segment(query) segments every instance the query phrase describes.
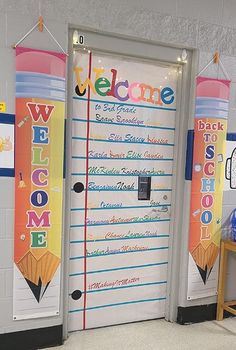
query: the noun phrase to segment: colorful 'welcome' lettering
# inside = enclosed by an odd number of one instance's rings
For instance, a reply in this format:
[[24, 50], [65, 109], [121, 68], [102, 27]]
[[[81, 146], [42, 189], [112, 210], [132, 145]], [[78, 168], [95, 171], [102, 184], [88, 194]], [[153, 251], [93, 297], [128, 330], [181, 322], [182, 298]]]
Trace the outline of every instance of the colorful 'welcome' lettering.
[[170, 87], [158, 88], [144, 83], [134, 82], [130, 84], [128, 80], [120, 81], [117, 82], [117, 69], [111, 69], [111, 81], [104, 77], [100, 75], [106, 71], [101, 68], [93, 68], [93, 73], [95, 73], [94, 84], [88, 76], [82, 84], [81, 75], [79, 75], [83, 72], [83, 68], [75, 66], [74, 69], [77, 85], [75, 89], [77, 95], [82, 96], [86, 95], [86, 88], [89, 86], [93, 94], [97, 94], [101, 96], [110, 96], [114, 97], [120, 101], [123, 102], [130, 100], [137, 103], [141, 101], [153, 104], [160, 106], [173, 104], [175, 98], [173, 89]]
[[[49, 170], [47, 167], [49, 163], [49, 159], [43, 156], [44, 151], [50, 142], [49, 135], [50, 131], [48, 126], [42, 125], [34, 125], [33, 122], [43, 121], [45, 125], [49, 121], [55, 106], [51, 105], [31, 103], [26, 104], [32, 119], [32, 162], [31, 162], [34, 167], [31, 175], [32, 183], [40, 189], [31, 192], [30, 197], [30, 201], [33, 207], [42, 209], [47, 205], [49, 200], [47, 191], [43, 188], [48, 185], [49, 181], [48, 178], [50, 177]], [[33, 210], [27, 210], [28, 221], [27, 226], [29, 228], [51, 228], [50, 219], [50, 210], [43, 210], [40, 214]], [[47, 247], [47, 239], [48, 235], [47, 231], [34, 231], [30, 231], [31, 239], [31, 248], [43, 248]], [[42, 147], [34, 146], [35, 145], [42, 145]], [[45, 165], [45, 168], [41, 167]]]

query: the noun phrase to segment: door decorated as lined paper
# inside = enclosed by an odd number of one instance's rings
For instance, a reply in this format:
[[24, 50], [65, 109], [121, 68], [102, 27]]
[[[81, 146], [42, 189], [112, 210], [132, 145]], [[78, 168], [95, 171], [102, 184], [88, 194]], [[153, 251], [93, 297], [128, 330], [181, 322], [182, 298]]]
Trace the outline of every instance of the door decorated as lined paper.
[[[72, 149], [71, 200], [69, 310], [69, 331], [164, 317], [165, 311], [168, 259], [168, 244], [170, 232], [172, 183], [176, 105], [176, 91], [178, 71], [175, 67], [108, 55], [76, 50], [74, 54], [73, 81]], [[138, 199], [139, 176], [151, 178], [151, 188], [150, 199]]]

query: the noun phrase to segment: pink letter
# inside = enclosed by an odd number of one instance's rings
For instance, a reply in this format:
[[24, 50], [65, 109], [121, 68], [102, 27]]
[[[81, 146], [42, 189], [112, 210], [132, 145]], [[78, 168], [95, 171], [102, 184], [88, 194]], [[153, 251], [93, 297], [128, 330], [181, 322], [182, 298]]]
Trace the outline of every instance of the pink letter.
[[213, 202], [213, 196], [210, 194], [206, 194], [208, 195], [204, 195], [202, 198], [201, 203], [204, 208], [208, 208], [212, 206]]
[[44, 211], [39, 218], [37, 214], [35, 211], [27, 211], [28, 219], [28, 223], [26, 227], [50, 227], [49, 217], [50, 211]]
[[[205, 175], [209, 176], [213, 176], [214, 174], [215, 162], [206, 162], [204, 166], [204, 171]], [[212, 167], [212, 170], [210, 170], [210, 167]]]
[[128, 89], [128, 93], [131, 100], [135, 102], [139, 102], [139, 98], [136, 98], [133, 94], [132, 92], [133, 88], [141, 86], [140, 85], [140, 84], [136, 82], [135, 82], [131, 84]]

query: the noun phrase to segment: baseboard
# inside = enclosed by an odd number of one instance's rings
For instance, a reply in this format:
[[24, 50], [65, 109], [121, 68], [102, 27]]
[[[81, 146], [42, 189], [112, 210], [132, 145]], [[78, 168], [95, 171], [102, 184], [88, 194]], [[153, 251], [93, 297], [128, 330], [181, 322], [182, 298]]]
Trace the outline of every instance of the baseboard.
[[216, 303], [213, 304], [196, 306], [188, 307], [178, 307], [177, 322], [178, 323], [184, 325], [184, 324], [195, 323], [206, 321], [208, 321], [216, 319]]
[[[182, 325], [186, 324], [203, 322], [205, 321], [209, 321], [216, 320], [216, 318], [217, 304], [215, 303], [213, 304], [203, 305], [188, 307], [178, 307], [177, 322], [178, 323]], [[233, 317], [233, 315], [226, 311], [224, 311], [224, 318], [231, 317]]]
[[0, 334], [0, 349], [5, 350], [11, 350], [15, 349], [20, 350], [35, 350], [49, 347], [62, 345], [63, 339], [62, 324], [57, 326], [29, 330], [11, 333]]

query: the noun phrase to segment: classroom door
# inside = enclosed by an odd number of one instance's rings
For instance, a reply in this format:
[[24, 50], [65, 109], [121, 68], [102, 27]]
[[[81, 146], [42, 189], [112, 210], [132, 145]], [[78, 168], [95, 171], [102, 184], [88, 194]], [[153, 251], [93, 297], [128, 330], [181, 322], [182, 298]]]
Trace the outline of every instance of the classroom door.
[[87, 51], [74, 51], [73, 85], [72, 148], [70, 252], [69, 297], [69, 331], [164, 317], [165, 311], [168, 259], [168, 243], [170, 234], [171, 204], [176, 104], [176, 94], [178, 71], [175, 66], [155, 64], [150, 62]]

